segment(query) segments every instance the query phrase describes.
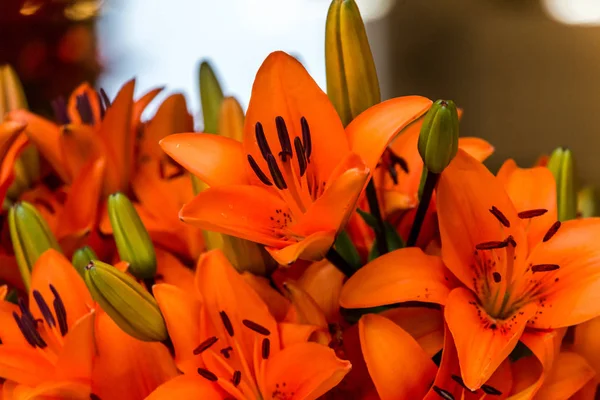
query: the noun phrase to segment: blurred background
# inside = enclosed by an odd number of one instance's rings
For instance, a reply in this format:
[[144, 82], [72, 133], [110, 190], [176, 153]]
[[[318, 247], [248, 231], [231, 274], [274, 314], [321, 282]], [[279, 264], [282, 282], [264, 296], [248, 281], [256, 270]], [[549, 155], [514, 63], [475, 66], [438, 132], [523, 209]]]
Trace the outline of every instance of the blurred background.
[[[481, 136], [496, 146], [496, 154], [487, 162], [494, 171], [506, 157], [514, 157], [523, 167], [532, 164], [541, 152], [548, 153], [557, 146], [569, 146], [575, 153], [580, 175], [584, 182], [600, 185], [600, 110], [600, 0], [357, 0], [366, 21], [384, 98], [417, 93], [432, 98], [452, 98], [465, 110], [460, 134]], [[324, 24], [330, 0], [76, 0], [0, 0], [0, 63], [9, 62], [14, 66], [24, 82], [31, 107], [41, 112], [50, 112], [49, 101], [58, 95], [66, 95], [83, 79], [105, 89], [111, 97], [126, 80], [137, 77], [137, 94], [157, 86], [166, 86], [169, 92], [181, 91], [186, 94], [192, 112], [198, 117], [200, 110], [197, 77], [199, 60], [209, 59], [217, 70], [225, 91], [247, 105], [254, 75], [265, 56], [273, 50], [282, 49], [298, 57], [321, 86], [325, 88], [324, 43]]]

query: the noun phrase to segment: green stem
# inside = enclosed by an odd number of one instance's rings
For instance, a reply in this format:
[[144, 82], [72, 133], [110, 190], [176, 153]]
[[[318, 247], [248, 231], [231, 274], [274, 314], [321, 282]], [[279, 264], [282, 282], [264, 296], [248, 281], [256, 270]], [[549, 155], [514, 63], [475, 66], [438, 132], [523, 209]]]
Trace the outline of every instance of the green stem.
[[325, 257], [332, 264], [346, 276], [349, 277], [353, 275], [355, 271], [349, 263], [332, 247], [331, 247], [327, 253]]
[[368, 184], [366, 190], [366, 194], [370, 211], [377, 221], [377, 227], [374, 229], [376, 238], [377, 247], [380, 256], [388, 253], [388, 248], [387, 239], [386, 239], [384, 222], [382, 216], [377, 197], [376, 189], [372, 178]]
[[427, 173], [422, 195], [418, 206], [417, 211], [409, 236], [407, 243], [407, 246], [415, 246], [427, 211], [428, 210], [432, 195], [440, 175], [438, 174], [427, 171]]

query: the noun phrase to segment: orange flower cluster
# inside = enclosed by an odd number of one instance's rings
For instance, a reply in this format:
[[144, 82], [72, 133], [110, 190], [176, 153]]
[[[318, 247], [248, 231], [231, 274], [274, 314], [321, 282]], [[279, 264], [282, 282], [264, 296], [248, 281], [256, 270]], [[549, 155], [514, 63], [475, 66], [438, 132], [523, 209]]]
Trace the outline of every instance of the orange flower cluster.
[[[152, 118], [143, 119], [143, 111], [162, 90], [157, 89], [135, 99], [133, 81], [126, 83], [114, 98], [83, 83], [67, 99], [54, 100], [55, 122], [32, 113], [16, 103], [13, 86], [0, 84], [0, 188], [5, 214], [0, 243], [0, 399], [239, 399], [430, 399], [596, 399], [600, 368], [600, 243], [600, 219], [594, 218], [588, 192], [581, 192], [578, 215], [570, 151], [560, 149], [531, 168], [521, 168], [508, 159], [495, 176], [481, 163], [495, 150], [485, 139], [457, 137], [460, 111], [450, 102], [409, 95], [354, 108], [356, 88], [334, 95], [333, 83], [324, 94], [298, 60], [280, 51], [270, 54], [258, 70], [246, 113], [233, 98], [225, 98], [208, 65], [201, 66], [205, 133], [196, 133], [183, 94], [166, 97]], [[353, 85], [348, 62], [333, 71]], [[342, 19], [347, 11], [334, 0], [329, 14]], [[377, 98], [379, 89], [364, 92]]]

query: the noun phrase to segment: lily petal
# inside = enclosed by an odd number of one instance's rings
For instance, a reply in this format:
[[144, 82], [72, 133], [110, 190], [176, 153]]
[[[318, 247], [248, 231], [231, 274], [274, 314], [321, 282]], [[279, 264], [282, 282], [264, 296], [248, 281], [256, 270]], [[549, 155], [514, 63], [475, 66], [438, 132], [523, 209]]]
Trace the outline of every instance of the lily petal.
[[59, 144], [64, 167], [72, 179], [76, 179], [85, 165], [89, 164], [90, 160], [100, 156], [104, 153], [102, 142], [98, 140], [97, 133], [90, 125], [66, 125], [60, 128]]
[[536, 395], [536, 398], [552, 400], [558, 400], [570, 398], [589, 381], [594, 377], [595, 371], [586, 361], [583, 357], [573, 352], [564, 351], [559, 353], [555, 361], [554, 367], [542, 387]]
[[600, 375], [600, 340], [597, 339], [600, 337], [600, 317], [597, 317], [579, 325], [575, 329], [575, 336], [572, 350], [585, 357], [587, 361], [596, 371]]
[[340, 319], [339, 310], [339, 299], [345, 278], [345, 275], [326, 259], [320, 262], [312, 263], [304, 272], [297, 282], [297, 285], [307, 293], [312, 298], [322, 311], [327, 321], [332, 322], [336, 322]]
[[161, 385], [146, 398], [146, 400], [161, 400], [184, 399], [223, 400], [228, 394], [223, 391], [219, 385], [211, 382], [199, 376], [187, 375], [181, 375]]
[[505, 320], [496, 320], [489, 316], [477, 302], [476, 297], [468, 290], [464, 288], [456, 288], [449, 295], [445, 310], [445, 317], [455, 342], [462, 373], [462, 378], [466, 386], [473, 390], [477, 389], [488, 380], [515, 347], [524, 330], [528, 320], [534, 315], [537, 307], [532, 304], [527, 305]]
[[[17, 130], [2, 144], [7, 148], [3, 149], [5, 154], [0, 155], [2, 158], [0, 165], [0, 199], [4, 199], [7, 192], [14, 180], [15, 174], [15, 163], [23, 150], [25, 149], [28, 143], [28, 139], [26, 135], [19, 133], [21, 130]], [[0, 124], [0, 135], [2, 135], [2, 125], [12, 124], [14, 123], [9, 122], [4, 124]]]
[[53, 364], [32, 347], [16, 346], [3, 344], [0, 348], [0, 376], [5, 379], [27, 385], [34, 386], [48, 379], [54, 368]]
[[85, 96], [88, 100], [92, 114], [93, 124], [97, 123], [101, 120], [100, 105], [100, 101], [97, 93], [86, 81], [73, 90], [73, 91], [69, 97], [67, 105], [67, 113], [70, 121], [80, 125], [86, 123], [82, 119], [77, 106], [79, 96]]
[[345, 308], [364, 308], [409, 301], [419, 301], [433, 303], [444, 304], [450, 291], [448, 280], [449, 274], [439, 257], [425, 255], [420, 248], [406, 248], [394, 251], [377, 258], [357, 271], [346, 283], [342, 290], [340, 298], [340, 305]]
[[272, 247], [266, 247], [266, 249], [276, 262], [282, 265], [289, 265], [299, 259], [313, 261], [317, 261], [322, 260], [335, 241], [336, 231], [328, 231], [324, 232], [316, 232], [302, 239], [298, 242], [284, 247], [280, 249]]
[[278, 322], [283, 320], [285, 317], [290, 304], [289, 300], [272, 287], [268, 279], [264, 277], [258, 276], [246, 271], [243, 271], [242, 276], [246, 283], [253, 288], [256, 293], [258, 294], [268, 307], [272, 315]]
[[[279, 154], [281, 148], [274, 119], [279, 116], [283, 117], [292, 143], [296, 137], [302, 139], [301, 117], [305, 118], [309, 125], [312, 141], [311, 162], [316, 169], [320, 181], [326, 179], [337, 165], [349, 151], [349, 147], [340, 118], [327, 96], [319, 87], [301, 64], [293, 57], [281, 51], [277, 51], [270, 54], [265, 60], [257, 73], [253, 86], [244, 127], [244, 152], [253, 156], [262, 171], [268, 171], [267, 165], [257, 144], [255, 133], [255, 126], [258, 121], [263, 125], [265, 135], [273, 154]], [[253, 182], [261, 184], [247, 164], [246, 168]]]
[[56, 381], [65, 380], [77, 381], [88, 385], [88, 393], [91, 382], [93, 362], [96, 352], [94, 333], [95, 316], [95, 312], [93, 310], [76, 322], [72, 328], [66, 336], [62, 349], [59, 355], [54, 377]]
[[[437, 190], [437, 204], [442, 247], [442, 257], [447, 267], [468, 287], [473, 290], [478, 290], [474, 284], [480, 280], [476, 276], [477, 269], [472, 266], [476, 262], [474, 254], [477, 244], [493, 241], [504, 241], [510, 234], [518, 245], [514, 249], [515, 255], [521, 261], [515, 261], [513, 265], [525, 267], [524, 259], [527, 252], [527, 242], [522, 224], [512, 203], [501, 184], [480, 162], [459, 149], [457, 155], [441, 175]], [[507, 266], [505, 262], [498, 262], [496, 268], [504, 280], [510, 281], [524, 271], [513, 271], [512, 278], [506, 276]], [[503, 224], [491, 211], [494, 206], [507, 221]], [[502, 255], [507, 252], [501, 249], [495, 252]], [[507, 222], [511, 227], [504, 226]]]
[[530, 322], [532, 327], [546, 329], [575, 325], [600, 315], [600, 271], [598, 264], [600, 253], [596, 238], [600, 235], [600, 217], [567, 221], [562, 224], [557, 233], [547, 241], [539, 244], [534, 250], [527, 261], [527, 265], [548, 264], [554, 264], [560, 266], [557, 270], [537, 273], [533, 272], [530, 279], [538, 280], [540, 284], [540, 294], [535, 300], [544, 308], [544, 312], [537, 315], [535, 320]]
[[326, 345], [331, 341], [331, 336], [329, 330], [328, 322], [318, 304], [303, 290], [291, 282], [287, 282], [283, 284], [287, 292], [291, 302], [291, 306], [284, 321], [315, 326], [319, 327], [321, 335], [316, 338], [316, 342]]
[[420, 347], [427, 353], [429, 357], [432, 357], [441, 350], [444, 344], [444, 326], [443, 312], [437, 309], [433, 309], [421, 307], [399, 307], [382, 312], [380, 315], [385, 317], [392, 321], [408, 333], [418, 342]]
[[366, 110], [357, 117], [347, 126], [346, 131], [351, 150], [356, 153], [362, 158], [369, 169], [373, 170], [376, 166], [385, 149], [398, 133], [425, 113], [431, 107], [432, 101], [424, 97], [416, 96], [406, 96], [391, 99], [375, 105]]
[[463, 137], [459, 138], [458, 147], [477, 160], [481, 162], [485, 161], [488, 157], [492, 155], [495, 149], [490, 143], [483, 139], [476, 137]]
[[160, 145], [165, 152], [181, 165], [193, 174], [197, 176], [210, 187], [229, 185], [244, 185], [249, 182], [246, 172], [248, 162], [242, 144], [232, 139], [213, 134], [181, 133], [168, 136], [160, 141]]
[[367, 314], [359, 320], [359, 330], [361, 347], [369, 373], [382, 400], [405, 399], [414, 399], [423, 398], [427, 391], [429, 384], [434, 380], [437, 368], [431, 359], [408, 333], [388, 319], [375, 314]]
[[189, 293], [193, 292], [195, 287], [193, 282], [194, 278], [194, 274], [192, 270], [184, 265], [179, 259], [169, 252], [162, 249], [156, 246], [155, 251], [157, 262], [157, 270], [156, 283], [164, 283], [175, 286]]
[[175, 350], [175, 361], [179, 369], [186, 373], [193, 373], [202, 363], [201, 358], [194, 355], [193, 350], [199, 345], [201, 340], [200, 327], [200, 313], [201, 303], [193, 293], [168, 284], [158, 284], [153, 286], [153, 292], [165, 320], [166, 325]]
[[351, 368], [350, 363], [337, 358], [333, 350], [325, 346], [310, 342], [297, 344], [287, 347], [270, 358], [266, 364], [264, 375], [264, 388], [260, 391], [265, 394], [279, 393], [281, 398], [287, 398], [292, 396], [296, 398], [308, 400], [317, 399], [339, 383]]
[[200, 193], [180, 210], [180, 219], [206, 230], [216, 231], [271, 246], [282, 247], [288, 244], [275, 236], [274, 230], [280, 217], [277, 211], [290, 214], [289, 207], [278, 196], [267, 190], [256, 186], [248, 186], [237, 185], [233, 186], [211, 187]]

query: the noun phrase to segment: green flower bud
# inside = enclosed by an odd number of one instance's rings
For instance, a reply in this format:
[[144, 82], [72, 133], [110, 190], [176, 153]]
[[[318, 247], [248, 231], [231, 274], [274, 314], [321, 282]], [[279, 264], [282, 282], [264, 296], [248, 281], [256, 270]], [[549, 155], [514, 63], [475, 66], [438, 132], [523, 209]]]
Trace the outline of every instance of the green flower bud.
[[449, 100], [438, 100], [432, 106], [426, 115], [420, 133], [418, 143], [418, 149], [421, 157], [426, 167], [430, 172], [438, 174], [442, 172], [449, 164], [455, 156], [458, 150], [459, 122], [457, 110], [453, 101]]
[[378, 79], [374, 62], [364, 25], [360, 12], [354, 0], [333, 0], [329, 9], [326, 22], [325, 53], [326, 65], [327, 92], [345, 127], [353, 119], [366, 109], [381, 101], [381, 97]]
[[0, 124], [4, 119], [6, 114], [10, 111], [20, 109], [27, 109], [28, 105], [26, 99], [22, 85], [14, 69], [9, 65], [0, 65]]
[[575, 182], [574, 161], [570, 149], [557, 148], [551, 155], [547, 166], [553, 174], [556, 181], [558, 216], [560, 222], [576, 218], [577, 214], [577, 195], [575, 187]]
[[39, 257], [47, 250], [51, 248], [61, 252], [59, 244], [43, 218], [34, 206], [26, 202], [19, 202], [9, 209], [8, 220], [10, 234], [13, 248], [20, 273], [26, 289], [29, 290], [31, 278], [31, 273], [33, 266]]
[[577, 194], [577, 208], [578, 214], [582, 217], [587, 218], [597, 216], [597, 204], [596, 191], [593, 186], [589, 186], [580, 190]]
[[218, 122], [218, 134], [222, 136], [230, 138], [240, 142], [242, 142], [243, 138], [244, 120], [245, 120], [244, 112], [238, 101], [233, 97], [226, 97], [223, 101], [220, 110]]
[[130, 264], [128, 271], [138, 279], [146, 279], [154, 277], [156, 273], [156, 257], [154, 247], [149, 234], [130, 200], [123, 193], [116, 193], [108, 196], [108, 212], [114, 238], [120, 258]]
[[127, 274], [108, 264], [98, 261], [92, 261], [84, 268], [84, 280], [93, 298], [120, 328], [129, 335], [143, 341], [164, 341], [168, 336], [165, 322], [155, 299], [137, 282]]
[[203, 132], [208, 133], [217, 133], [219, 114], [224, 96], [218, 80], [211, 66], [207, 61], [204, 61], [200, 64], [199, 73], [200, 93], [203, 118], [204, 124], [204, 128]]
[[78, 249], [73, 253], [72, 259], [72, 263], [75, 268], [82, 277], [85, 272], [85, 268], [92, 260], [96, 260], [98, 258], [96, 254], [92, 248], [88, 246], [83, 247]]

